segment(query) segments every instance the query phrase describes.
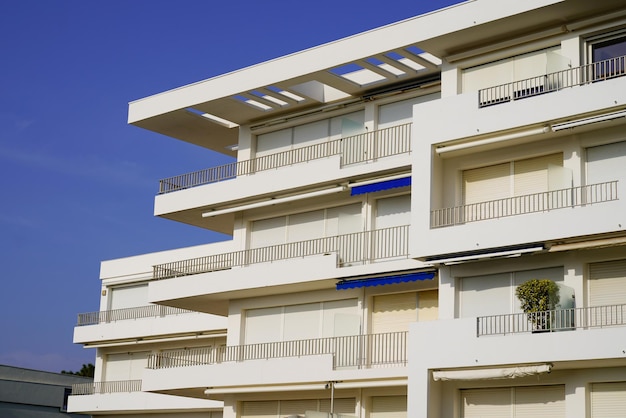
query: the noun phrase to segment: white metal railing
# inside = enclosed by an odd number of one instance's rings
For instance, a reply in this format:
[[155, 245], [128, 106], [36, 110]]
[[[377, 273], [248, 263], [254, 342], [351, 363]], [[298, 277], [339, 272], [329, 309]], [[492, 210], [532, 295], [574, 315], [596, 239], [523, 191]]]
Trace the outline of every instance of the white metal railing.
[[193, 311], [174, 307], [155, 305], [146, 306], [91, 312], [78, 314], [77, 326], [93, 325], [97, 324], [123, 320], [127, 320], [154, 317], [158, 317], [191, 313], [196, 313]]
[[542, 212], [564, 208], [582, 206], [617, 200], [618, 196], [618, 180], [608, 182], [538, 193], [469, 204], [454, 207], [438, 209], [431, 211], [431, 228], [437, 228], [485, 220], [538, 212]]
[[73, 384], [71, 394], [72, 396], [79, 395], [86, 395], [110, 393], [135, 392], [141, 391], [142, 384], [142, 380], [127, 380], [123, 381], [95, 382]]
[[337, 254], [339, 267], [365, 262], [408, 256], [409, 227], [402, 226], [328, 237], [251, 249], [213, 255], [161, 264], [153, 266], [153, 279], [162, 279], [197, 274], [260, 263], [325, 254]]
[[540, 332], [552, 332], [570, 330], [578, 328], [596, 328], [626, 325], [626, 304], [579, 308], [561, 309], [530, 313], [520, 313], [477, 317], [477, 336], [494, 335], [501, 335], [517, 333]]
[[588, 64], [581, 66], [526, 79], [478, 90], [478, 104], [480, 108], [539, 95], [564, 89], [626, 75], [626, 56], [621, 56]]
[[186, 349], [157, 354], [151, 354], [148, 359], [148, 369], [161, 369], [214, 364], [251, 360], [326, 355], [333, 355], [333, 368], [350, 367], [364, 368], [381, 365], [405, 365], [407, 361], [407, 332], [394, 332], [390, 333], [359, 335], [252, 344], [235, 346], [207, 347]]
[[338, 155], [342, 157], [341, 166], [374, 160], [381, 158], [410, 152], [411, 142], [411, 124], [409, 123], [383, 129], [298, 148], [269, 155], [184, 174], [160, 180], [159, 194], [163, 194], [206, 184], [228, 180], [240, 176], [297, 164]]

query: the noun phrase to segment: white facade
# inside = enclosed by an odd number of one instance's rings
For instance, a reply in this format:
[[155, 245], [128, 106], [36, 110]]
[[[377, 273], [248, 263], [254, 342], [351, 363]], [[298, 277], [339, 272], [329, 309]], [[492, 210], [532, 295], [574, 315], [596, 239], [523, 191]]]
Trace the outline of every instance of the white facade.
[[[237, 158], [236, 163], [161, 180], [154, 215], [231, 235], [233, 240], [104, 262], [101, 269], [102, 293], [100, 312], [80, 315], [74, 341], [97, 350], [95, 385], [75, 388], [69, 409], [96, 415], [168, 413], [177, 417], [345, 417], [615, 417], [626, 415], [626, 209], [621, 193], [626, 176], [626, 12], [621, 1], [545, 0], [474, 0], [131, 103], [128, 123]], [[560, 301], [539, 333], [521, 309], [514, 290], [529, 279], [550, 279], [559, 285]]]

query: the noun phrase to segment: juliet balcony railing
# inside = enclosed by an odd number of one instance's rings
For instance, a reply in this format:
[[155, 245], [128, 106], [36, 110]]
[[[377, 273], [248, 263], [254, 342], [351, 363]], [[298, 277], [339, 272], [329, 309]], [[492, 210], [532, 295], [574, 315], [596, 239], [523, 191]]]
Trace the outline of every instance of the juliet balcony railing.
[[337, 254], [338, 267], [345, 267], [355, 264], [408, 256], [409, 227], [406, 225], [395, 227], [328, 237], [251, 249], [207, 256], [162, 264], [153, 266], [153, 279], [164, 279], [228, 269], [236, 267], [281, 260], [300, 258], [317, 255], [332, 254]]
[[71, 394], [72, 396], [81, 395], [87, 395], [111, 393], [136, 392], [141, 392], [142, 382], [141, 380], [126, 380], [124, 381], [94, 382], [73, 384]]
[[477, 317], [477, 336], [500, 335], [519, 333], [542, 332], [554, 332], [572, 330], [580, 328], [584, 329], [609, 327], [626, 325], [626, 304], [553, 310], [531, 313], [520, 313]]
[[400, 125], [308, 146], [301, 147], [269, 155], [233, 163], [167, 178], [160, 181], [159, 194], [163, 194], [206, 184], [228, 180], [241, 176], [306, 162], [338, 155], [341, 155], [341, 166], [355, 164], [410, 152], [411, 146], [411, 123]]
[[130, 320], [144, 318], [152, 318], [184, 314], [196, 312], [179, 308], [155, 305], [128, 308], [84, 313], [78, 314], [77, 326], [93, 325], [123, 320]]
[[351, 367], [366, 368], [381, 366], [405, 366], [407, 361], [407, 332], [393, 332], [389, 333], [358, 335], [263, 343], [232, 346], [193, 348], [150, 355], [148, 359], [148, 369], [163, 369], [246, 361], [253, 360], [328, 355], [333, 355], [333, 368]]
[[548, 93], [564, 89], [614, 78], [626, 75], [626, 55], [588, 64], [581, 66], [513, 82], [479, 90], [478, 94], [479, 108], [503, 103]]
[[618, 180], [613, 181], [551, 191], [518, 196], [439, 209], [431, 211], [431, 228], [444, 227], [473, 222], [532, 213], [543, 212], [559, 209], [577, 207], [618, 200]]

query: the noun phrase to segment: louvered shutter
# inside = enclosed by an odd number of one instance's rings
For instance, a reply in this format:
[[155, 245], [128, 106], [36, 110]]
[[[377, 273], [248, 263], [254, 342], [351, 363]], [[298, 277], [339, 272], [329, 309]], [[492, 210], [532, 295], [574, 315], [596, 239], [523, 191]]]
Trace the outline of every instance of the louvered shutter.
[[589, 278], [588, 282], [589, 306], [600, 306], [626, 304], [626, 260], [621, 260], [598, 263], [593, 263], [589, 265]]
[[520, 387], [514, 388], [514, 400], [515, 406], [513, 418], [534, 418], [538, 417], [547, 418], [565, 418], [565, 391], [564, 386], [540, 386], [538, 387], [533, 386], [529, 387]]
[[511, 197], [511, 163], [504, 163], [475, 169], [465, 170], [463, 173], [463, 191], [465, 204], [469, 204]]
[[373, 299], [372, 322], [372, 333], [380, 333], [404, 331], [408, 331], [409, 324], [417, 321], [417, 296], [416, 292], [410, 292], [408, 293], [403, 293], [375, 296]]
[[370, 418], [407, 418], [407, 396], [377, 396], [372, 398], [372, 405], [370, 414]]
[[247, 401], [242, 403], [242, 409], [241, 418], [277, 418], [279, 411], [279, 401]]
[[303, 400], [284, 400], [280, 401], [280, 417], [285, 417], [293, 415], [305, 416], [304, 415], [306, 411], [316, 411], [319, 402], [315, 399], [305, 399]]
[[418, 321], [429, 321], [438, 319], [438, 290], [431, 290], [429, 291], [422, 291], [418, 293]]
[[514, 195], [519, 196], [545, 192], [549, 190], [548, 178], [549, 166], [563, 166], [563, 155], [559, 153], [535, 158], [527, 159], [514, 162]]
[[609, 383], [595, 383], [591, 385], [591, 394], [590, 398], [591, 406], [591, 418], [621, 418], [626, 417], [626, 382], [613, 382]]
[[486, 389], [462, 390], [462, 418], [511, 418], [513, 409], [511, 388], [500, 388], [496, 389]]

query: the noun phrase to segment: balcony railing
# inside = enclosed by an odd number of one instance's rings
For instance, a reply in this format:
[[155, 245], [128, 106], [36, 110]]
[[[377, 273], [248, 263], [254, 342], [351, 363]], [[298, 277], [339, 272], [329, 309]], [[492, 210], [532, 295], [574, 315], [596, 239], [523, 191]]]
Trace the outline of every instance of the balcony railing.
[[165, 353], [150, 355], [148, 359], [148, 369], [161, 369], [214, 364], [252, 360], [296, 357], [326, 355], [333, 355], [333, 368], [351, 367], [366, 368], [377, 366], [405, 366], [407, 361], [407, 332], [394, 332], [390, 333], [359, 335], [264, 343], [233, 346], [210, 347], [172, 351]]
[[440, 209], [431, 211], [431, 228], [436, 228], [505, 217], [588, 205], [617, 200], [618, 199], [617, 180], [608, 182], [557, 190], [512, 197]]
[[342, 157], [341, 165], [344, 166], [374, 160], [381, 158], [410, 152], [411, 142], [411, 124], [409, 123], [317, 144], [298, 148], [265, 156], [228, 164], [164, 179], [160, 181], [159, 194], [163, 194], [206, 184], [232, 179], [236, 177], [306, 162], [338, 155]]
[[621, 56], [581, 66], [509, 83], [483, 89], [478, 91], [478, 99], [480, 108], [539, 95], [564, 89], [618, 77], [626, 75], [626, 56]]
[[142, 380], [126, 380], [124, 381], [95, 382], [74, 384], [73, 383], [71, 396], [80, 395], [87, 395], [111, 393], [133, 392], [137, 392], [141, 391], [142, 384]]
[[143, 318], [158, 317], [191, 313], [196, 312], [184, 309], [165, 306], [153, 305], [147, 306], [137, 307], [85, 313], [78, 314], [77, 326], [92, 325], [117, 321]]
[[157, 265], [153, 266], [153, 279], [163, 279], [203, 273], [260, 263], [334, 253], [338, 255], [338, 267], [348, 266], [354, 264], [398, 257], [408, 257], [409, 228], [405, 225], [396, 227], [350, 234], [328, 237], [251, 249], [190, 259]]
[[571, 330], [578, 328], [597, 328], [626, 325], [626, 304], [591, 307], [553, 310], [526, 314], [522, 313], [477, 317], [477, 336], [514, 334], [512, 333], [544, 332], [553, 332]]

